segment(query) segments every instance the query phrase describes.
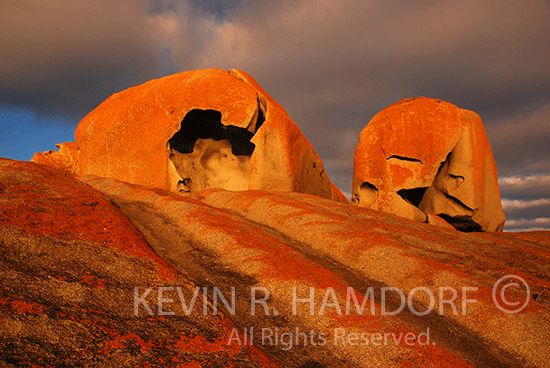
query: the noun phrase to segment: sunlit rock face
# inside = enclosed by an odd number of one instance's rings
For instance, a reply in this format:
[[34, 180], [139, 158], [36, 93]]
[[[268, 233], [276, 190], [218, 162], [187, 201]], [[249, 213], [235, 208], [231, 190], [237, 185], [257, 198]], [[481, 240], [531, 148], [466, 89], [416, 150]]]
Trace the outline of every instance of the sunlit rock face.
[[[211, 187], [237, 191], [243, 191], [249, 188], [253, 167], [250, 160], [256, 146], [250, 140], [254, 134], [246, 129], [233, 126], [226, 126], [221, 123], [222, 114], [218, 111], [193, 109], [189, 112], [181, 123], [182, 127], [168, 142], [170, 160], [174, 165], [181, 180], [178, 181], [177, 188], [178, 192], [196, 192]], [[262, 114], [262, 120], [258, 119], [257, 125], [262, 124], [264, 119]]]
[[[235, 70], [208, 69], [184, 72], [151, 81], [113, 95], [85, 117], [78, 126], [76, 132], [76, 163], [65, 160], [67, 168], [76, 175], [94, 175], [118, 179], [126, 182], [184, 193], [195, 192], [212, 187], [238, 191], [252, 189], [288, 191], [305, 193], [348, 203], [345, 197], [330, 181], [321, 161], [312, 146], [282, 108], [248, 74]], [[32, 160], [45, 164], [63, 158], [53, 153], [46, 156], [39, 154]]]
[[480, 117], [474, 112], [462, 109], [443, 101], [424, 97], [399, 101], [377, 114], [361, 132], [358, 145], [355, 152], [352, 202], [357, 205], [392, 213], [414, 220], [441, 224], [443, 219], [460, 231], [502, 231], [504, 223], [504, 213], [501, 206], [497, 172], [491, 149]]
[[73, 176], [78, 175], [79, 170], [78, 163], [78, 150], [75, 142], [67, 142], [55, 145], [60, 150], [56, 151], [51, 150], [41, 153], [37, 152], [31, 160], [33, 162], [51, 167], [57, 170]]

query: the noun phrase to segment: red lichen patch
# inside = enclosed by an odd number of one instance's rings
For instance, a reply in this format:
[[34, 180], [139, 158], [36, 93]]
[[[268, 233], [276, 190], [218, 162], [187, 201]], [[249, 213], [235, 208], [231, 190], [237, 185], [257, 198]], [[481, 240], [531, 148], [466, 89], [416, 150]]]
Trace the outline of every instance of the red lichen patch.
[[114, 339], [104, 341], [104, 347], [99, 351], [104, 354], [108, 353], [112, 350], [120, 349], [124, 349], [132, 346], [136, 346], [142, 352], [149, 350], [156, 345], [151, 341], [145, 341], [140, 337], [132, 333], [122, 334], [115, 332], [110, 333], [110, 337]]
[[27, 302], [19, 300], [15, 300], [8, 298], [2, 298], [0, 301], [0, 306], [2, 309], [6, 309], [10, 312], [18, 314], [44, 314], [44, 306], [37, 303]]
[[185, 221], [192, 223], [201, 223], [201, 229], [196, 235], [205, 239], [218, 233], [224, 234], [227, 238], [224, 252], [229, 252], [241, 249], [257, 249], [263, 253], [250, 257], [246, 262], [254, 262], [259, 261], [266, 266], [258, 270], [257, 276], [263, 279], [275, 278], [281, 280], [299, 280], [320, 288], [335, 287], [345, 290], [346, 284], [332, 273], [307, 258], [276, 238], [265, 233], [258, 228], [244, 221], [239, 217], [224, 211], [218, 210], [214, 213], [209, 212], [202, 208], [187, 212]]
[[215, 353], [224, 352], [231, 356], [232, 356], [238, 351], [242, 349], [242, 346], [238, 344], [228, 344], [228, 338], [220, 338], [213, 341], [209, 341], [201, 336], [190, 337], [184, 336], [179, 336], [177, 340], [173, 343], [173, 348], [196, 353]]
[[201, 364], [197, 362], [190, 362], [188, 363], [180, 364], [175, 367], [186, 368], [200, 368], [201, 366]]
[[0, 212], [5, 215], [0, 217], [0, 226], [15, 226], [35, 234], [49, 235], [61, 238], [87, 240], [106, 246], [113, 247], [132, 255], [149, 258], [154, 261], [161, 277], [165, 279], [174, 279], [177, 273], [148, 246], [141, 235], [122, 212], [112, 204], [110, 200], [99, 192], [67, 175], [63, 175], [52, 169], [38, 164], [0, 159], [3, 173], [0, 177], [3, 199], [0, 203]]
[[507, 236], [513, 238], [520, 239], [528, 241], [535, 243], [539, 245], [545, 245], [550, 251], [550, 231], [534, 231], [530, 232], [510, 233], [504, 234]]
[[82, 275], [82, 280], [84, 283], [97, 288], [105, 288], [105, 285], [103, 281], [95, 276], [91, 275]]

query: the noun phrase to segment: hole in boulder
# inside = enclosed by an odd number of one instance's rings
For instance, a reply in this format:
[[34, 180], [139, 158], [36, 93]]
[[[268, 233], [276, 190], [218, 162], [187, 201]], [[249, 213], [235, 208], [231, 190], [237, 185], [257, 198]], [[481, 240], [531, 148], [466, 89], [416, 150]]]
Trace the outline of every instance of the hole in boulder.
[[450, 216], [446, 214], [438, 214], [439, 218], [440, 217], [457, 229], [458, 231], [465, 232], [482, 232], [483, 230], [482, 226], [478, 224], [466, 216]]
[[416, 207], [418, 207], [420, 204], [428, 187], [419, 187], [421, 188], [403, 189], [397, 191], [397, 194], [410, 203]]
[[265, 114], [259, 101], [258, 102], [258, 114], [256, 123], [255, 127], [255, 131], [256, 131], [262, 126], [265, 121]]
[[[232, 152], [235, 156], [251, 156], [256, 146], [250, 140], [254, 134], [246, 129], [230, 125], [226, 126], [221, 123], [222, 112], [214, 110], [206, 110], [194, 109], [188, 112], [181, 123], [181, 129], [168, 141], [170, 148], [182, 153], [192, 153], [195, 144], [198, 139], [212, 139], [216, 141], [227, 140], [231, 144]], [[260, 109], [258, 115], [258, 121], [261, 125], [265, 119]]]
[[418, 162], [422, 164], [423, 164], [421, 160], [419, 159], [407, 157], [396, 155], [391, 155], [391, 156], [387, 158], [387, 160], [394, 159], [396, 159], [404, 161], [414, 162]]
[[359, 205], [363, 206], [368, 207], [375, 201], [378, 196], [378, 191], [377, 187], [369, 182], [363, 182], [356, 192], [352, 195], [352, 202]]
[[368, 190], [372, 190], [378, 192], [378, 191], [377, 187], [369, 182], [365, 182], [361, 185], [361, 189]]
[[178, 175], [173, 187], [179, 193], [194, 193], [210, 187], [236, 191], [248, 190], [252, 171], [251, 157], [256, 147], [251, 141], [255, 133], [265, 120], [265, 111], [258, 100], [258, 108], [247, 128], [243, 128], [232, 125], [224, 125], [221, 121], [222, 115], [220, 111], [209, 109], [205, 110], [193, 109], [187, 113], [181, 123], [181, 128], [167, 142], [169, 158], [173, 164]]

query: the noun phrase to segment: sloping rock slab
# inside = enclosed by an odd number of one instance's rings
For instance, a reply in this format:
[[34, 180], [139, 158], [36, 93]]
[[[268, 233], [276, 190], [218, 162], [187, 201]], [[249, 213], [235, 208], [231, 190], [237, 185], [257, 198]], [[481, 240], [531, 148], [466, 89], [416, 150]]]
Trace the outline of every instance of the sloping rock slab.
[[[549, 367], [550, 307], [544, 295], [550, 288], [550, 232], [465, 234], [407, 220], [388, 214], [302, 194], [259, 191], [235, 192], [214, 189], [187, 196], [95, 177], [82, 178], [92, 187], [44, 166], [0, 159], [0, 363], [6, 366], [127, 366], [236, 367], [257, 366], [316, 367]], [[530, 287], [511, 287], [505, 292], [508, 302], [527, 302], [527, 307], [515, 315], [498, 310], [491, 296], [493, 285], [504, 275], [519, 275]], [[400, 295], [390, 289], [383, 304], [380, 296], [384, 287], [397, 288], [410, 298], [400, 313]], [[372, 286], [374, 305], [367, 299], [363, 312], [357, 312], [354, 296], [360, 305]], [[454, 303], [444, 303], [439, 311], [440, 300], [449, 298], [446, 287], [458, 290]], [[425, 311], [430, 303], [427, 293], [434, 294], [434, 309], [422, 317], [412, 311]], [[258, 291], [257, 300], [270, 295], [252, 312], [252, 290]], [[181, 306], [178, 290], [189, 310]], [[189, 305], [195, 296], [195, 308]]]
[[[416, 288], [426, 288], [434, 297], [434, 310], [423, 317], [416, 316], [408, 306], [396, 316], [413, 330], [431, 327], [436, 344], [476, 366], [550, 366], [550, 348], [546, 342], [550, 340], [550, 304], [532, 298], [550, 289], [550, 232], [538, 232], [517, 234], [497, 233], [482, 233], [466, 234], [408, 220], [371, 210], [348, 206], [291, 193], [280, 195], [264, 192], [236, 193], [210, 190], [196, 196], [206, 203], [242, 216], [246, 219], [278, 231], [280, 235], [293, 239], [297, 250], [342, 277], [348, 283], [364, 293], [367, 286], [382, 287], [395, 287], [411, 298], [415, 311], [426, 311], [430, 302], [426, 291], [412, 292]], [[512, 311], [526, 301], [526, 308], [517, 313], [505, 313], [497, 307], [493, 298], [493, 289], [500, 279], [509, 275], [521, 277], [529, 286], [529, 292], [524, 286], [505, 289], [507, 302], [519, 304], [509, 307], [499, 297], [501, 289], [495, 288], [498, 304]], [[443, 312], [439, 312], [442, 291], [446, 300], [450, 297], [445, 288], [452, 288], [458, 291], [455, 313], [451, 305], [443, 304]], [[391, 311], [398, 310], [400, 299], [389, 301]], [[467, 299], [476, 299], [470, 304]]]
[[[203, 314], [198, 307], [187, 316], [182, 310], [175, 316], [135, 315], [135, 287], [141, 297], [148, 287], [179, 287], [183, 296], [190, 301], [196, 286], [154, 253], [124, 214], [103, 195], [73, 178], [41, 165], [0, 159], [0, 366], [65, 367], [81, 366], [96, 367], [154, 367], [158, 366], [191, 367], [260, 367], [277, 365], [254, 346], [226, 344], [236, 326], [224, 315]], [[149, 307], [158, 311], [157, 300], [150, 298]]]
[[[550, 250], [547, 244], [537, 240], [550, 236], [549, 232], [519, 235], [498, 233], [466, 234], [408, 220], [392, 215], [297, 193], [280, 193], [261, 191], [233, 192], [214, 189], [187, 196], [125, 184], [112, 179], [88, 177], [85, 181], [111, 198], [127, 215], [157, 252], [196, 283], [204, 287], [219, 287], [226, 296], [236, 289], [236, 311], [231, 318], [240, 325], [289, 333], [296, 329], [326, 334], [328, 343], [321, 346], [299, 344], [292, 347], [292, 359], [280, 345], [264, 344], [262, 348], [285, 366], [298, 366], [310, 360], [326, 366], [451, 366], [504, 367], [547, 366], [550, 356], [549, 306], [528, 296], [526, 288], [508, 289], [507, 300], [511, 302], [527, 301], [527, 307], [519, 313], [511, 314], [499, 310], [492, 298], [493, 287], [501, 277], [510, 274], [522, 277], [534, 292], [550, 288]], [[432, 342], [429, 346], [397, 344], [379, 346], [367, 345], [336, 344], [337, 327], [345, 327], [347, 333], [421, 333], [430, 330]], [[381, 290], [390, 287], [400, 289], [409, 302], [401, 312], [386, 316], [381, 313]], [[377, 304], [373, 313], [368, 309], [359, 315], [344, 313], [350, 286], [357, 292], [360, 301], [372, 286]], [[269, 290], [269, 315], [252, 316], [250, 312], [250, 291], [253, 286]], [[398, 293], [388, 294], [383, 307], [390, 313], [399, 309], [402, 303]], [[291, 308], [296, 298], [306, 299], [314, 295], [313, 313], [305, 302], [300, 305], [295, 313]], [[416, 314], [430, 308], [429, 292], [434, 296], [434, 309], [424, 316]], [[453, 303], [442, 302], [450, 299], [448, 287], [458, 291]]]
[[[321, 312], [316, 307], [312, 312], [308, 306], [298, 306], [293, 312], [292, 289], [299, 298], [307, 298], [313, 293], [316, 305], [320, 306], [327, 290], [332, 290], [340, 303], [346, 295], [348, 284], [340, 277], [293, 248], [294, 240], [227, 211], [212, 207], [196, 199], [160, 190], [153, 190], [108, 179], [89, 177], [85, 181], [95, 188], [106, 193], [129, 217], [158, 253], [201, 287], [218, 288], [228, 297], [235, 288], [236, 302], [232, 318], [238, 324], [256, 332], [254, 341], [284, 367], [378, 367], [411, 366], [423, 367], [432, 362], [442, 366], [468, 367], [463, 361], [425, 341], [409, 345], [396, 343], [390, 338], [389, 344], [361, 344], [357, 338], [349, 344], [346, 339], [342, 340], [341, 335], [356, 336], [393, 332], [404, 335], [412, 332], [394, 317], [380, 316], [379, 306], [375, 306], [375, 314], [336, 313], [331, 307]], [[267, 311], [259, 306], [253, 314], [251, 296], [253, 287], [269, 292]], [[260, 294], [256, 299], [262, 299], [265, 294]]]

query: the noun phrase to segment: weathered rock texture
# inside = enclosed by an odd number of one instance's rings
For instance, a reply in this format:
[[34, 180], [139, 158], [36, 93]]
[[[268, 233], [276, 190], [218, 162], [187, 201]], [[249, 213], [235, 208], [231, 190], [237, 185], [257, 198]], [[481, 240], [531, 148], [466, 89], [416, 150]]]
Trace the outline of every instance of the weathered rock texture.
[[361, 132], [359, 142], [355, 152], [352, 202], [361, 206], [392, 213], [422, 222], [443, 223], [436, 216], [442, 217], [460, 231], [502, 231], [504, 223], [504, 213], [501, 205], [496, 166], [488, 140], [480, 117], [474, 112], [462, 109], [443, 101], [421, 97], [403, 100], [379, 112]]
[[[81, 178], [86, 184], [37, 164], [0, 160], [0, 280], [0, 360], [15, 365], [55, 366], [70, 365], [99, 366], [195, 366], [232, 367], [279, 365], [285, 367], [548, 367], [550, 359], [550, 307], [541, 296], [550, 288], [550, 233], [462, 233], [413, 221], [389, 214], [299, 193], [260, 191], [231, 192], [215, 188], [184, 196], [174, 193], [91, 176]], [[186, 301], [192, 298], [194, 287], [218, 288], [227, 297], [235, 287], [235, 313], [228, 312], [221, 303], [221, 315], [212, 315], [212, 293], [208, 294], [208, 313], [204, 316], [200, 307], [186, 317], [175, 291], [166, 291], [164, 297], [174, 299], [163, 308], [176, 313], [172, 316], [158, 316], [156, 288], [145, 300], [156, 314], [150, 317], [141, 305], [135, 317], [133, 292], [136, 285], [142, 291], [149, 286], [182, 287]], [[519, 275], [529, 283], [531, 296], [527, 307], [518, 314], [503, 313], [492, 301], [492, 286], [500, 277], [510, 274]], [[397, 343], [390, 336], [388, 345], [352, 345], [362, 339], [335, 343], [336, 328], [343, 328], [348, 338], [353, 333], [417, 333], [430, 331], [429, 345]], [[435, 310], [422, 317], [414, 314], [408, 306], [395, 315], [382, 315], [381, 288], [394, 287], [403, 291], [416, 311], [425, 311], [430, 303], [426, 289], [434, 295]], [[326, 344], [304, 343], [304, 336], [290, 348], [281, 342], [261, 344], [261, 328], [284, 333], [325, 333]], [[360, 305], [369, 287], [374, 287], [374, 311], [367, 300], [364, 313], [345, 313], [349, 287], [353, 289]], [[269, 292], [268, 315], [260, 304], [253, 316], [251, 312], [251, 287], [262, 287]], [[455, 301], [457, 314], [447, 302], [439, 312], [440, 288], [451, 287], [458, 291]], [[256, 333], [253, 345], [230, 341], [234, 327], [242, 337], [252, 327]], [[528, 296], [526, 288], [508, 288], [507, 300], [522, 302]], [[314, 295], [313, 314], [308, 303], [299, 303], [295, 314], [292, 310], [292, 287], [301, 299]], [[401, 305], [399, 294], [389, 293], [384, 307], [391, 313]], [[475, 298], [463, 315], [461, 304]], [[476, 288], [461, 294], [462, 287]]]
[[[85, 117], [78, 126], [75, 134], [76, 146], [67, 147], [68, 153], [37, 154], [33, 161], [59, 168], [64, 158], [69, 157], [65, 170], [82, 175], [90, 174], [122, 180], [126, 182], [174, 191], [195, 192], [211, 187], [233, 190], [259, 189], [300, 192], [345, 202], [347, 201], [340, 191], [332, 185], [320, 159], [311, 145], [281, 107], [246, 73], [236, 70], [209, 69], [184, 72], [148, 82], [113, 95]], [[76, 167], [73, 156], [79, 158]]]
[[79, 175], [78, 150], [75, 142], [67, 142], [55, 145], [60, 150], [56, 151], [51, 150], [41, 153], [37, 152], [32, 159], [33, 162], [51, 167], [61, 172], [74, 176]]
[[[236, 325], [224, 315], [203, 314], [197, 307], [187, 317], [180, 308], [176, 316], [134, 315], [134, 288], [138, 286], [140, 295], [149, 287], [180, 287], [185, 298], [191, 300], [196, 285], [162, 259], [150, 248], [141, 235], [119, 209], [105, 196], [73, 178], [41, 165], [0, 159], [0, 366], [15, 367], [149, 367], [168, 366], [191, 367], [207, 366], [226, 367], [250, 367], [279, 366], [254, 346], [226, 345], [227, 341]], [[148, 301], [153, 310], [157, 311], [157, 300], [151, 296]]]

